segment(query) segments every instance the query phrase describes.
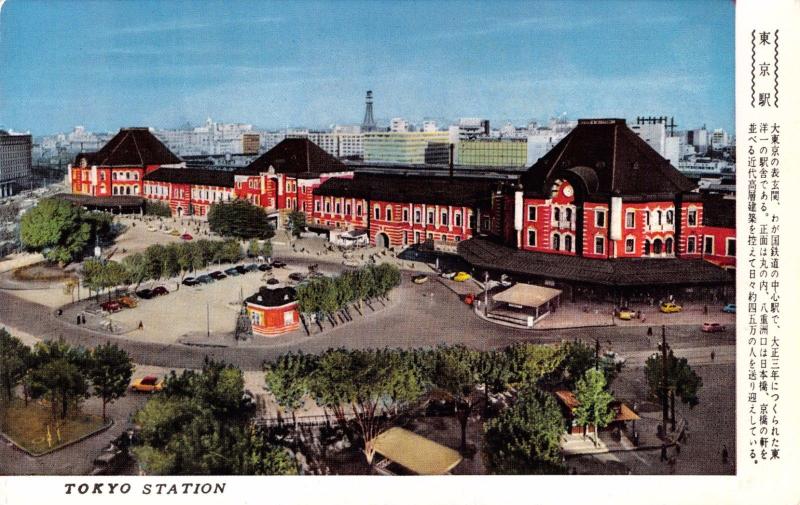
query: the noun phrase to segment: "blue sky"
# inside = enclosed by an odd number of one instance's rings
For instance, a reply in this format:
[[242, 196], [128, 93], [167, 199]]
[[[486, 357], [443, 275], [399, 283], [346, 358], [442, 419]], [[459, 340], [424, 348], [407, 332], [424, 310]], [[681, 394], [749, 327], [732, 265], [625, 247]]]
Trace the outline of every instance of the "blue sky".
[[733, 127], [734, 95], [733, 3], [729, 1], [642, 1], [464, 2], [433, 1], [381, 2], [301, 2], [107, 1], [9, 0], [0, 9], [0, 126], [41, 134], [67, 130], [78, 123], [98, 132], [133, 125], [175, 127], [186, 122], [201, 123], [208, 116], [221, 121], [250, 123], [267, 128], [293, 126], [321, 127], [362, 121], [364, 90], [374, 90], [376, 119], [403, 116], [414, 121], [429, 118], [487, 117], [498, 123], [546, 118], [566, 112], [569, 117], [671, 115], [681, 127]]

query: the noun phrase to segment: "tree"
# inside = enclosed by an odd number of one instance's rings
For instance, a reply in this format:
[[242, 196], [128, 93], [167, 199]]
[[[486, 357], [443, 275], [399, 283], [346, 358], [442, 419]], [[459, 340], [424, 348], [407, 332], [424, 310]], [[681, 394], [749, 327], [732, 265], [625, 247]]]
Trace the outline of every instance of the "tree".
[[576, 422], [583, 426], [585, 436], [588, 425], [594, 425], [595, 431], [594, 446], [598, 445], [598, 429], [606, 426], [614, 420], [616, 414], [609, 404], [613, 401], [613, 396], [605, 390], [606, 384], [605, 376], [601, 371], [594, 369], [589, 369], [582, 378], [577, 381], [575, 394], [578, 405], [573, 412]]
[[207, 218], [210, 230], [224, 237], [235, 237], [241, 239], [268, 239], [275, 235], [265, 210], [244, 199], [238, 199], [227, 203], [213, 203], [208, 212]]
[[556, 474], [564, 472], [563, 461], [560, 448], [560, 439], [565, 427], [561, 411], [552, 396], [534, 387], [526, 387], [520, 392], [514, 405], [486, 423], [484, 429], [483, 455], [488, 470], [494, 474]]
[[388, 409], [396, 409], [398, 405], [404, 404], [414, 401], [422, 392], [422, 382], [416, 370], [405, 367], [403, 361], [389, 351], [332, 349], [319, 356], [318, 366], [311, 376], [311, 389], [319, 404], [333, 411], [340, 423], [345, 424], [345, 409], [349, 407], [362, 440], [363, 445], [362, 449], [368, 464], [372, 464], [375, 453], [374, 441], [385, 427], [385, 414]]
[[466, 449], [466, 433], [467, 423], [472, 410], [473, 402], [472, 395], [475, 385], [479, 381], [476, 364], [480, 352], [471, 350], [462, 345], [447, 347], [440, 347], [435, 355], [436, 362], [435, 369], [432, 379], [433, 384], [451, 395], [455, 405], [455, 412], [461, 427], [461, 448]]
[[38, 204], [23, 215], [20, 222], [20, 241], [26, 248], [37, 251], [44, 251], [45, 257], [49, 260], [65, 264], [78, 257], [90, 240], [92, 226], [82, 219], [82, 212], [80, 208], [66, 201], [54, 199], [41, 199]]
[[32, 393], [34, 397], [46, 396], [51, 405], [53, 419], [59, 416], [57, 409], [60, 405], [60, 419], [66, 419], [70, 402], [77, 404], [80, 400], [89, 397], [86, 375], [88, 361], [86, 352], [81, 348], [70, 347], [67, 343], [52, 341], [38, 342], [34, 349], [34, 358], [38, 364], [31, 372]]
[[64, 281], [63, 286], [63, 293], [71, 296], [72, 303], [74, 300], [74, 294], [76, 289], [79, 285], [79, 280], [74, 277], [69, 277]]
[[13, 394], [13, 390], [20, 382], [24, 377], [28, 370], [30, 363], [30, 348], [24, 345], [21, 340], [13, 336], [4, 328], [0, 328], [0, 386], [7, 401], [11, 401]]
[[148, 246], [144, 253], [147, 265], [148, 279], [158, 280], [164, 277], [164, 269], [163, 264], [166, 254], [166, 247], [160, 244], [153, 244], [155, 245]]
[[508, 353], [501, 351], [484, 351], [479, 353], [475, 365], [478, 378], [484, 387], [485, 399], [485, 413], [489, 405], [489, 397], [490, 393], [502, 391], [507, 387], [511, 374], [511, 370], [509, 364]]
[[126, 257], [122, 260], [122, 264], [126, 271], [128, 277], [131, 283], [135, 284], [135, 289], [137, 289], [141, 283], [150, 279], [150, 274], [148, 262], [146, 255], [141, 253], [136, 253]]
[[297, 354], [290, 353], [279, 356], [275, 362], [266, 366], [265, 375], [266, 388], [273, 394], [277, 403], [283, 408], [291, 411], [293, 423], [296, 424], [295, 411], [302, 406], [304, 397], [310, 393], [310, 376], [316, 366], [314, 356], [306, 355], [301, 352]]
[[145, 214], [148, 215], [162, 217], [171, 217], [171, 212], [170, 208], [167, 204], [157, 201], [147, 200], [145, 206]]
[[136, 421], [141, 427], [142, 445], [133, 450], [145, 471], [152, 474], [191, 475], [219, 475], [253, 473], [259, 468], [281, 468], [264, 459], [269, 457], [271, 447], [254, 448], [254, 441], [250, 436], [250, 419], [253, 412], [252, 405], [244, 399], [244, 381], [242, 373], [238, 368], [211, 361], [205, 361], [202, 371], [186, 371], [179, 375], [174, 372], [166, 379], [164, 389], [154, 395], [136, 415]]
[[[662, 380], [664, 376], [663, 355], [655, 354], [646, 359], [644, 371], [649, 390], [650, 396], [658, 399], [662, 404], [668, 400], [670, 407], [670, 420], [674, 430], [675, 424], [675, 399], [676, 395], [691, 408], [699, 404], [698, 392], [702, 387], [702, 380], [690, 366], [686, 358], [677, 358], [672, 350], [669, 350], [667, 358], [666, 375], [666, 385]], [[666, 399], [664, 395], [664, 386], [666, 386]]]
[[188, 271], [192, 270], [194, 256], [193, 251], [193, 245], [188, 242], [183, 242], [175, 246], [176, 260], [180, 273], [180, 278], [182, 281]]
[[241, 245], [238, 240], [232, 239], [226, 239], [222, 244], [220, 251], [220, 258], [224, 261], [233, 263], [242, 259], [243, 255]]
[[589, 346], [580, 341], [568, 342], [563, 345], [564, 351], [564, 359], [559, 367], [561, 374], [561, 378], [567, 382], [568, 386], [573, 387], [578, 379], [584, 376], [586, 371], [595, 366], [595, 350]]
[[265, 240], [262, 244], [260, 253], [263, 257], [267, 258], [271, 257], [273, 253], [272, 244], [270, 240]]
[[106, 405], [125, 395], [133, 370], [133, 365], [128, 353], [114, 344], [107, 343], [94, 348], [91, 353], [89, 372], [89, 378], [94, 388], [95, 395], [102, 399], [102, 411], [103, 421], [106, 421]]
[[565, 353], [563, 347], [550, 345], [524, 343], [511, 346], [507, 350], [511, 378], [511, 382], [529, 385], [534, 385], [543, 377], [555, 371], [564, 360]]
[[301, 233], [305, 230], [306, 224], [306, 217], [304, 212], [297, 210], [293, 210], [289, 212], [287, 218], [286, 227], [293, 237], [300, 237]]
[[247, 256], [250, 258], [256, 257], [260, 255], [260, 246], [257, 240], [252, 239], [248, 242], [247, 251]]

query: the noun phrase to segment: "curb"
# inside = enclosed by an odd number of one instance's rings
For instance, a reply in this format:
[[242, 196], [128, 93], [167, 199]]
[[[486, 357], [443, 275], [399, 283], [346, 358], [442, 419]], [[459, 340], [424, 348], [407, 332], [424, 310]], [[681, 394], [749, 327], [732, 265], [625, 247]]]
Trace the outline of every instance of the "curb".
[[109, 429], [116, 423], [111, 418], [108, 423], [92, 432], [86, 434], [76, 439], [61, 445], [51, 448], [44, 452], [40, 453], [32, 453], [20, 445], [4, 433], [0, 432], [0, 437], [2, 438], [11, 444], [17, 449], [31, 457], [37, 458], [42, 457], [76, 444], [96, 435]]

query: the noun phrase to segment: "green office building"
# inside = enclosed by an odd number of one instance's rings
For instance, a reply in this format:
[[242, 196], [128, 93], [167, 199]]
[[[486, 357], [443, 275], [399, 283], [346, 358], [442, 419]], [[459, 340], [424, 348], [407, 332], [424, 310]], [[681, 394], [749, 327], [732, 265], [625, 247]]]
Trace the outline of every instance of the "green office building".
[[485, 139], [464, 140], [460, 141], [457, 149], [458, 155], [458, 164], [476, 166], [492, 166], [521, 167], [527, 165], [527, 139], [498, 139], [489, 138]]
[[450, 140], [448, 132], [368, 132], [363, 135], [364, 161], [422, 164], [426, 162], [426, 149], [430, 143], [446, 143]]

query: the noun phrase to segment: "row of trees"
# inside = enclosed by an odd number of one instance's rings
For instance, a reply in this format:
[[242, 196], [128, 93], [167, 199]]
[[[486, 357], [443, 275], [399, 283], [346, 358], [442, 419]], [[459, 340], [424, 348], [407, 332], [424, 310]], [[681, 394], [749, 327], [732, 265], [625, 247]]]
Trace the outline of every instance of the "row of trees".
[[265, 210], [244, 199], [237, 199], [230, 202], [215, 203], [210, 206], [207, 216], [207, 220], [211, 231], [225, 237], [233, 237], [241, 239], [268, 239], [274, 236], [274, 231], [269, 221]]
[[266, 258], [272, 256], [272, 245], [269, 240], [259, 241], [254, 239], [249, 241], [247, 249], [247, 254], [251, 257], [255, 257], [262, 256]]
[[145, 202], [145, 209], [144, 211], [146, 215], [161, 217], [171, 217], [172, 213], [170, 208], [168, 204], [157, 201], [149, 200]]
[[25, 213], [20, 220], [20, 240], [22, 245], [31, 251], [42, 251], [47, 259], [63, 265], [81, 257], [96, 238], [107, 239], [113, 232], [113, 216], [100, 212], [87, 212], [80, 207], [64, 200], [54, 199], [42, 199], [36, 206]]
[[202, 269], [213, 263], [240, 261], [243, 256], [241, 244], [235, 238], [222, 241], [201, 240], [164, 245], [158, 244], [149, 246], [144, 252], [127, 256], [120, 262], [95, 259], [90, 259], [83, 262], [82, 273], [83, 283], [86, 288], [96, 293], [122, 285], [133, 284], [137, 287], [143, 282], [150, 280], [158, 280], [179, 276], [182, 280], [187, 273]]
[[377, 297], [385, 297], [392, 289], [400, 284], [401, 276], [399, 269], [393, 265], [384, 263], [379, 265], [370, 265], [357, 270], [347, 271], [336, 277], [318, 277], [297, 287], [297, 299], [300, 312], [307, 314], [331, 314], [353, 303], [371, 299]]
[[[513, 385], [522, 390], [516, 407], [486, 426], [487, 435], [493, 442], [489, 445], [495, 452], [486, 460], [495, 471], [505, 473], [516, 466], [519, 472], [551, 472], [559, 463], [558, 439], [565, 427], [561, 412], [550, 396], [538, 391], [538, 387], [548, 382], [576, 382], [590, 372], [594, 363], [582, 358], [592, 350], [579, 342], [556, 346], [520, 344], [500, 350], [483, 352], [460, 346], [444, 346], [435, 348], [367, 350], [331, 349], [320, 355], [287, 353], [265, 367], [265, 384], [279, 405], [293, 415], [308, 397], [330, 412], [343, 424], [350, 418], [355, 422], [367, 462], [371, 463], [375, 453], [374, 440], [385, 427], [386, 416], [414, 404], [427, 393], [445, 394], [453, 402], [455, 414], [460, 423], [462, 448], [466, 446], [467, 423], [477, 400], [476, 386], [483, 385], [486, 394], [500, 392]], [[515, 452], [501, 449], [501, 439], [513, 444], [514, 430], [523, 430], [533, 438]]]
[[133, 448], [139, 463], [148, 474], [171, 475], [289, 475], [298, 473], [297, 464], [285, 448], [271, 445], [260, 431], [250, 423], [254, 408], [244, 391], [244, 381], [241, 369], [206, 360], [202, 371], [186, 371], [179, 375], [174, 372], [166, 379], [164, 389], [154, 395], [137, 414], [135, 420], [141, 427], [141, 445]]
[[21, 385], [25, 404], [31, 398], [44, 398], [50, 403], [53, 419], [66, 419], [71, 407], [79, 411], [81, 401], [93, 394], [101, 399], [103, 416], [105, 422], [107, 404], [124, 395], [132, 375], [133, 365], [127, 353], [115, 344], [106, 343], [91, 349], [71, 346], [61, 341], [38, 342], [33, 348], [24, 345], [18, 338], [11, 336], [4, 327], [0, 332], [0, 382], [3, 400], [9, 402], [14, 398], [17, 387]]

